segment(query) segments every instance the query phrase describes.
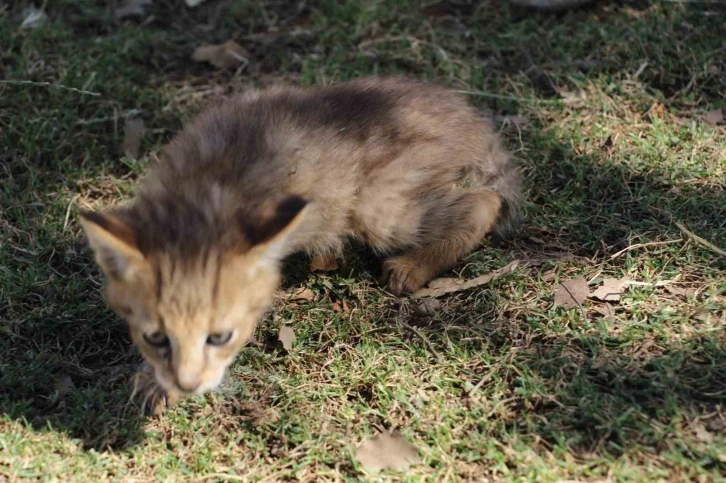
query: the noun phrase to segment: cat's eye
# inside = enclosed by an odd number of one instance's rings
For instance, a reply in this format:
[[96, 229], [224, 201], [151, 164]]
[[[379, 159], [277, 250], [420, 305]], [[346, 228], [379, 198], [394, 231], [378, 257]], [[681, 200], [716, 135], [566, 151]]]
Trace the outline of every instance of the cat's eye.
[[169, 338], [164, 333], [160, 331], [155, 332], [150, 334], [144, 334], [143, 337], [146, 343], [154, 347], [159, 348], [166, 348], [169, 344]]
[[212, 334], [207, 337], [207, 344], [215, 346], [220, 346], [225, 344], [229, 342], [233, 334], [232, 330], [227, 332]]

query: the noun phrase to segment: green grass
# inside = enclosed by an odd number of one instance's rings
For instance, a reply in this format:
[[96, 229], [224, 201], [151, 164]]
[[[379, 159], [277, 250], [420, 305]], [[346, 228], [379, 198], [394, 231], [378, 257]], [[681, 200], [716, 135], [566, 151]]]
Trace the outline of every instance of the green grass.
[[[352, 458], [355, 445], [378, 430], [398, 429], [420, 449], [425, 464], [404, 474], [386, 474], [385, 479], [408, 481], [723, 481], [726, 470], [726, 261], [684, 235], [675, 223], [726, 249], [726, 127], [702, 123], [703, 113], [724, 106], [726, 97], [725, 9], [717, 3], [657, 1], [602, 2], [599, 6], [559, 15], [545, 15], [509, 8], [505, 2], [317, 1], [298, 11], [296, 2], [208, 2], [193, 11], [176, 2], [156, 0], [146, 19], [117, 22], [106, 2], [60, 0], [46, 3], [50, 22], [35, 30], [20, 30], [15, 3], [0, 14], [0, 292], [0, 480], [28, 477], [54, 481], [225, 479], [277, 481], [360, 481], [366, 478]], [[407, 74], [475, 92], [471, 100], [492, 115], [525, 174], [528, 199], [524, 222], [512, 239], [485, 246], [453, 271], [464, 278], [486, 273], [515, 259], [536, 261], [487, 287], [442, 298], [443, 307], [430, 317], [415, 314], [414, 301], [389, 297], [375, 282], [376, 265], [365, 252], [353, 248], [338, 273], [309, 275], [300, 256], [290, 263], [288, 284], [311, 287], [317, 298], [301, 305], [280, 301], [258, 331], [255, 343], [240, 355], [222, 392], [187, 400], [160, 418], [144, 418], [129, 400], [128, 379], [139, 361], [121, 321], [106, 309], [98, 291], [101, 281], [77, 224], [77, 208], [114, 203], [129, 197], [150, 156], [191, 116], [215, 96], [281, 80], [302, 84], [328, 83], [371, 74]], [[595, 286], [604, 277], [623, 276], [652, 284], [672, 279], [677, 287], [697, 289], [696, 295], [674, 295], [661, 286], [636, 285], [616, 304], [613, 318], [599, 314], [603, 304], [591, 301], [569, 312], [552, 305], [558, 282], [582, 274]], [[224, 41], [234, 35], [254, 56], [247, 69], [220, 71], [188, 60], [196, 45]], [[122, 160], [123, 115], [136, 109], [148, 125], [142, 161]], [[294, 326], [298, 342], [290, 355], [274, 344], [276, 330], [287, 320]], [[419, 338], [395, 322], [396, 317], [419, 329], [444, 360], [437, 363]], [[670, 240], [674, 243], [634, 248], [613, 259], [613, 255], [631, 245]], [[41, 82], [98, 93], [91, 95], [57, 87], [4, 82]], [[333, 301], [345, 299], [349, 312], [334, 312]], [[262, 35], [275, 27], [283, 36]]]

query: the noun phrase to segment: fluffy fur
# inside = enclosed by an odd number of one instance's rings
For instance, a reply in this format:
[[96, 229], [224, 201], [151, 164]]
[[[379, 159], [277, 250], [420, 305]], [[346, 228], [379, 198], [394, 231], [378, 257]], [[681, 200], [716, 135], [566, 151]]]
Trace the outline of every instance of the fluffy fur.
[[[239, 348], [249, 340], [263, 311], [271, 304], [280, 276], [280, 261], [298, 249], [325, 256], [338, 255], [346, 238], [361, 240], [386, 257], [382, 271], [392, 293], [412, 292], [471, 252], [488, 232], [504, 232], [511, 225], [521, 200], [519, 173], [489, 126], [461, 96], [445, 88], [399, 79], [368, 78], [327, 87], [302, 89], [287, 87], [247, 93], [212, 106], [200, 115], [165, 147], [130, 206], [101, 213], [83, 212], [82, 223], [107, 279], [107, 303], [130, 322], [131, 336], [155, 371], [158, 382], [169, 392], [200, 393], [216, 387]], [[229, 341], [217, 344], [231, 333]]]

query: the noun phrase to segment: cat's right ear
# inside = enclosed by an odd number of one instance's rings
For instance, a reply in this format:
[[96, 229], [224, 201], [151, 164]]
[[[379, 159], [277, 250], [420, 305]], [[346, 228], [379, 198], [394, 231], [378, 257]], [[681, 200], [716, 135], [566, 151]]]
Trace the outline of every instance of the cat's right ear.
[[96, 261], [109, 279], [120, 281], [130, 281], [136, 273], [146, 266], [145, 258], [138, 248], [136, 244], [134, 231], [128, 223], [122, 220], [116, 214], [87, 211], [80, 212], [80, 222], [87, 236], [89, 243], [95, 254]]

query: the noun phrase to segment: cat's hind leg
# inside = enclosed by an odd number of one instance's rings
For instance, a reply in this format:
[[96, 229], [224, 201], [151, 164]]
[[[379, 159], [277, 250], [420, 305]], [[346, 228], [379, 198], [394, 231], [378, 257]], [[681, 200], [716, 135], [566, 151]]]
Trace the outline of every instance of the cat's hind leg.
[[451, 267], [462, 258], [472, 252], [481, 241], [483, 237], [493, 229], [497, 221], [502, 203], [501, 195], [484, 189], [452, 193], [431, 206], [421, 221], [419, 244], [384, 261], [382, 278], [387, 281], [390, 290], [397, 295], [407, 292], [414, 292], [441, 272]]

